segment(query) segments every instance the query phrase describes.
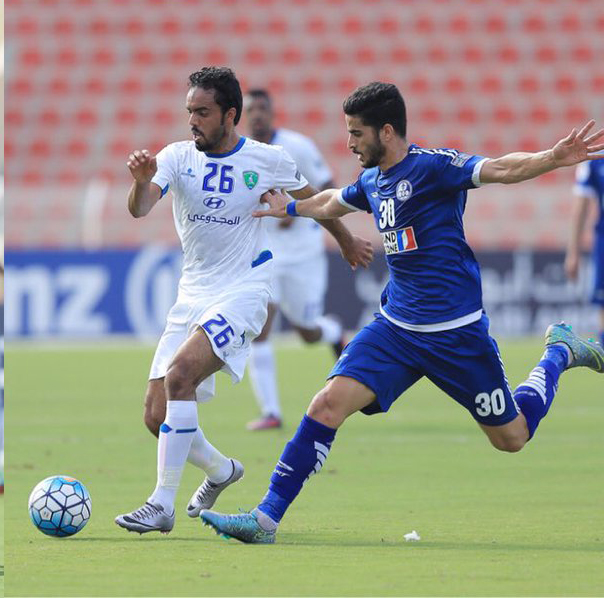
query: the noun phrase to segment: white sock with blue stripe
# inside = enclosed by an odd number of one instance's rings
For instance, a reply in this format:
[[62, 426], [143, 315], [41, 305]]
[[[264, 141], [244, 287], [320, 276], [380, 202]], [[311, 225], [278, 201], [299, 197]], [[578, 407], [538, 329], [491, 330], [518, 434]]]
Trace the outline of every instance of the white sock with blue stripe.
[[167, 405], [166, 419], [160, 428], [158, 443], [157, 470], [157, 486], [148, 501], [153, 504], [162, 506], [168, 514], [173, 512], [176, 495], [193, 438], [198, 428], [198, 419], [197, 404], [195, 400], [168, 400]]

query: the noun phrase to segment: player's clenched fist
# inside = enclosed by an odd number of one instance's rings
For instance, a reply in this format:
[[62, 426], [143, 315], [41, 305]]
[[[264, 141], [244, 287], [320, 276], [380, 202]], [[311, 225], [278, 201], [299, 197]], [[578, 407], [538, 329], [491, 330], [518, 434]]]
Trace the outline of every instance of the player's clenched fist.
[[129, 155], [127, 165], [134, 179], [138, 182], [143, 183], [151, 181], [157, 170], [157, 162], [155, 156], [151, 156], [149, 151], [145, 149], [141, 150], [136, 150]]

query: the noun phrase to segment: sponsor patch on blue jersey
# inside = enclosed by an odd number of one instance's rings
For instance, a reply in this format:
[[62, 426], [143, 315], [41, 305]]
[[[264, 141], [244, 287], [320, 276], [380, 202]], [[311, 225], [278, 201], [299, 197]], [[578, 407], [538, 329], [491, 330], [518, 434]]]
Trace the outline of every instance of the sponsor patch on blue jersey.
[[412, 226], [399, 230], [389, 231], [381, 233], [384, 245], [386, 255], [390, 255], [400, 253], [416, 250], [418, 247], [413, 228]]

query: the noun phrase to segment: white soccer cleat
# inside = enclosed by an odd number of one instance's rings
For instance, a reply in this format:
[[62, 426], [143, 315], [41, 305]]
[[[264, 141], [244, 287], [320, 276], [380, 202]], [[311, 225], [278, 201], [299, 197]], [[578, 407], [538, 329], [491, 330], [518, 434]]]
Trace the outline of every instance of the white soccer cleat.
[[229, 486], [242, 478], [244, 474], [244, 467], [240, 462], [234, 459], [230, 459], [233, 468], [232, 475], [223, 482], [219, 484], [213, 483], [206, 477], [202, 483], [192, 496], [187, 506], [187, 514], [193, 518], [198, 517], [202, 510], [211, 509], [221, 492]]
[[169, 533], [173, 529], [175, 518], [175, 514], [167, 515], [163, 506], [146, 502], [143, 506], [133, 512], [121, 515], [115, 518], [115, 523], [121, 527], [141, 534], [153, 531], [158, 531], [165, 534]]

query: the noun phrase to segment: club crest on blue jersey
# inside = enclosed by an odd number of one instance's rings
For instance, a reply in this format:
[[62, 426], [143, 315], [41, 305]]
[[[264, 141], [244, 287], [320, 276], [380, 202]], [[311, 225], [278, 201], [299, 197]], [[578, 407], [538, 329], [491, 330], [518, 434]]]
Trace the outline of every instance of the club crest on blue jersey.
[[244, 171], [243, 174], [244, 181], [246, 185], [250, 190], [254, 188], [258, 182], [259, 176], [257, 172], [253, 171]]
[[396, 191], [396, 196], [399, 201], [403, 202], [407, 200], [411, 197], [413, 190], [412, 184], [407, 180], [402, 180], [397, 184]]
[[386, 255], [390, 255], [395, 254], [412, 251], [418, 249], [413, 227], [411, 226], [398, 230], [390, 231], [381, 233], [384, 245]]

